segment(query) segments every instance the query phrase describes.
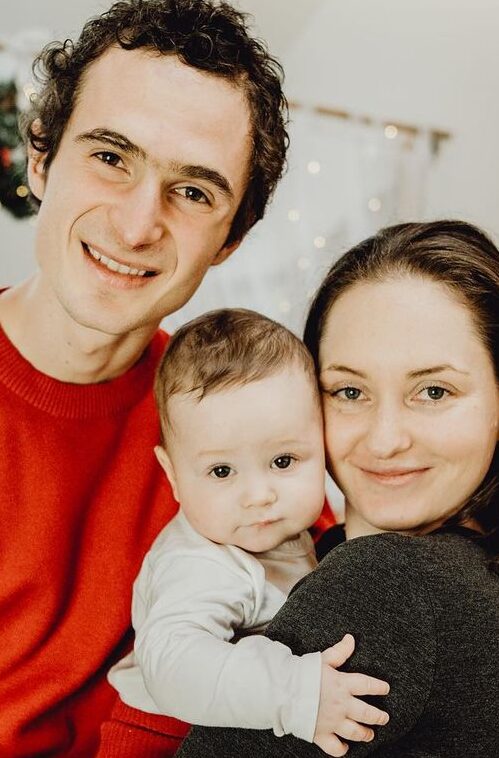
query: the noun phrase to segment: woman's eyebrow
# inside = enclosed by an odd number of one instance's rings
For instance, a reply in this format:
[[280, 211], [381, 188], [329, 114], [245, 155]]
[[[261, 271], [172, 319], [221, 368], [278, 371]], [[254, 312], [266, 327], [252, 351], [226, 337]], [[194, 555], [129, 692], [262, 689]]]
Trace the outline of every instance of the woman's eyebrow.
[[[115, 131], [102, 128], [98, 128], [79, 134], [76, 138], [76, 142], [99, 142], [117, 148], [123, 152], [145, 162], [148, 157], [146, 151], [141, 147], [135, 144], [124, 135]], [[226, 177], [216, 170], [202, 165], [197, 165], [183, 164], [176, 161], [171, 161], [169, 168], [187, 179], [198, 179], [207, 181], [215, 186], [229, 199], [233, 199], [234, 194], [229, 182]]]
[[418, 378], [422, 377], [426, 375], [437, 373], [449, 370], [462, 374], [466, 375], [470, 372], [459, 369], [451, 364], [442, 364], [409, 372], [408, 375], [409, 378]]
[[331, 371], [335, 371], [339, 372], [352, 374], [361, 378], [366, 379], [367, 375], [360, 371], [344, 365], [340, 364], [331, 364], [326, 367], [321, 371], [321, 375], [327, 372]]

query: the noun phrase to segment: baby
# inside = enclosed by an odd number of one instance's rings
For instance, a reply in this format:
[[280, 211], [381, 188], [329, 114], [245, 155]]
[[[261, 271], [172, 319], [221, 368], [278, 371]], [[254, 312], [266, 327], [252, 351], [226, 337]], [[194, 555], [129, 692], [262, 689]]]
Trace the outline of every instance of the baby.
[[272, 729], [276, 735], [290, 734], [316, 744], [331, 755], [343, 755], [340, 738], [370, 741], [374, 732], [364, 724], [385, 724], [389, 717], [383, 711], [357, 700], [356, 695], [387, 694], [389, 685], [372, 677], [336, 671], [354, 651], [351, 635], [325, 651], [297, 656], [287, 647], [260, 634], [282, 605], [292, 587], [316, 566], [314, 547], [308, 531], [323, 509], [325, 470], [321, 406], [311, 357], [299, 339], [282, 326], [255, 312], [240, 310], [222, 310], [209, 313], [183, 326], [172, 338], [158, 372], [155, 388], [162, 428], [162, 446], [155, 451], [181, 506], [177, 515], [158, 536], [145, 559], [134, 587], [132, 618], [136, 634], [135, 650], [110, 670], [109, 679], [127, 705], [150, 714], [166, 714], [200, 725]]

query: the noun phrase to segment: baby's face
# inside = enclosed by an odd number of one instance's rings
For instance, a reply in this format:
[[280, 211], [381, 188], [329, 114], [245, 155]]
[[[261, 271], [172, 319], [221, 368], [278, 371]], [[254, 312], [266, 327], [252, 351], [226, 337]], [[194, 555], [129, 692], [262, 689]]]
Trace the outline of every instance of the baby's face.
[[190, 395], [175, 395], [168, 402], [171, 430], [168, 441], [168, 459], [165, 467], [187, 519], [197, 531], [214, 542], [238, 546], [250, 552], [260, 552], [272, 549], [314, 523], [321, 511], [324, 500], [324, 457], [322, 416], [312, 382], [300, 366], [289, 365], [281, 373], [244, 385], [217, 391], [198, 401]]

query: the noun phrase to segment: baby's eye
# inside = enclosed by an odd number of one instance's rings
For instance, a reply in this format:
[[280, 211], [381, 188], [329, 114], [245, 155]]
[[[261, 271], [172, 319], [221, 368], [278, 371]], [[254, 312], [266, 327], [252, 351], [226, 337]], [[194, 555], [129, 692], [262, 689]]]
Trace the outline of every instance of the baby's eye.
[[282, 455], [277, 457], [273, 460], [272, 465], [279, 469], [285, 469], [289, 467], [294, 459], [291, 455]]
[[210, 476], [221, 479], [227, 478], [230, 474], [232, 470], [230, 466], [226, 465], [218, 465], [213, 467], [210, 472]]
[[332, 393], [334, 397], [337, 397], [342, 400], [353, 401], [358, 400], [362, 394], [362, 391], [358, 388], [352, 386], [348, 386], [337, 390]]

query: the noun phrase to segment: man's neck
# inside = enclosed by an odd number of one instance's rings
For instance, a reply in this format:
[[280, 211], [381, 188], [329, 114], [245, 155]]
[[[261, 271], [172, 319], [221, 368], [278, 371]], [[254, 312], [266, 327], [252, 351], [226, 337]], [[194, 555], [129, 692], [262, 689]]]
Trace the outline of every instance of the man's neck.
[[157, 327], [153, 325], [122, 335], [109, 335], [76, 323], [62, 308], [56, 306], [41, 295], [39, 280], [36, 276], [0, 294], [0, 325], [9, 339], [26, 360], [43, 373], [60, 381], [81, 384], [88, 384], [107, 381], [123, 374], [136, 363], [149, 343]]

